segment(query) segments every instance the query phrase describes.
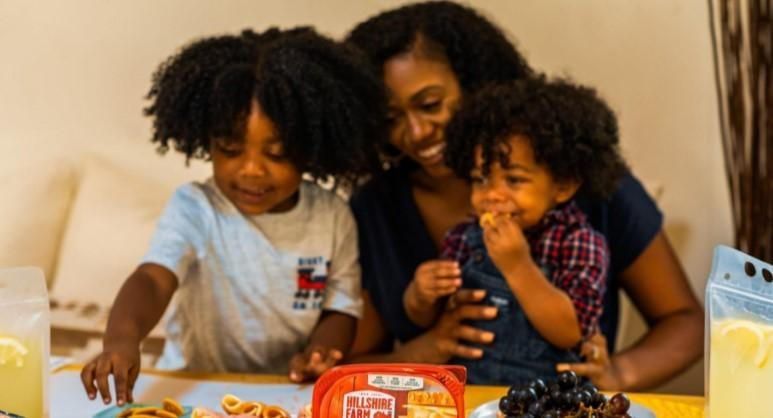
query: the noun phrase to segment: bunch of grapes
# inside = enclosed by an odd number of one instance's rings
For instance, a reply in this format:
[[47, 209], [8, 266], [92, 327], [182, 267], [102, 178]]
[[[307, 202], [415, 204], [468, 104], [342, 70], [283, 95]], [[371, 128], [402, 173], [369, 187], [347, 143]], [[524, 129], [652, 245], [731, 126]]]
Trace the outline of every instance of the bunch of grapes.
[[517, 385], [510, 388], [507, 395], [500, 399], [499, 407], [502, 417], [509, 418], [630, 418], [628, 412], [630, 405], [629, 399], [621, 392], [608, 399], [590, 382], [581, 383], [574, 372], [568, 371], [560, 374], [555, 382], [546, 383], [540, 379], [536, 379], [525, 385]]

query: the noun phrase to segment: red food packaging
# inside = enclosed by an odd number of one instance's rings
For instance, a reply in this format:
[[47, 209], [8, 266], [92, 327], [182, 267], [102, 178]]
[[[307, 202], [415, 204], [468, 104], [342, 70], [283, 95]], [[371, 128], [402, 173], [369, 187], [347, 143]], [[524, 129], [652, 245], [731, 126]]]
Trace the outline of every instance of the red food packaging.
[[439, 418], [464, 417], [464, 390], [466, 378], [466, 369], [461, 366], [441, 366], [421, 364], [360, 364], [335, 367], [321, 376], [314, 387], [312, 409], [312, 418]]

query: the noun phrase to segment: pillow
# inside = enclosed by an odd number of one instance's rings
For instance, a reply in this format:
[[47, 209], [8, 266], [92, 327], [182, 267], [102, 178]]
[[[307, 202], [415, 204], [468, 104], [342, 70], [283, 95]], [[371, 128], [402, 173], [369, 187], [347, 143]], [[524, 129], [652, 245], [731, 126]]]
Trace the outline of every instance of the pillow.
[[60, 158], [33, 158], [24, 155], [15, 159], [7, 158], [0, 167], [0, 190], [2, 194], [2, 204], [0, 204], [0, 266], [4, 267], [32, 265], [42, 268], [49, 283], [52, 277], [64, 227], [73, 196], [75, 181], [75, 173], [71, 161]]
[[[185, 181], [174, 175], [174, 169], [165, 171], [138, 169], [127, 164], [121, 165], [117, 160], [95, 155], [85, 157], [81, 179], [68, 222], [59, 256], [56, 275], [51, 294], [57, 303], [67, 305], [75, 301], [80, 305], [110, 306], [124, 281], [136, 267], [147, 249], [158, 218], [175, 188]], [[183, 174], [188, 180], [201, 179], [204, 173], [200, 170], [186, 170]]]

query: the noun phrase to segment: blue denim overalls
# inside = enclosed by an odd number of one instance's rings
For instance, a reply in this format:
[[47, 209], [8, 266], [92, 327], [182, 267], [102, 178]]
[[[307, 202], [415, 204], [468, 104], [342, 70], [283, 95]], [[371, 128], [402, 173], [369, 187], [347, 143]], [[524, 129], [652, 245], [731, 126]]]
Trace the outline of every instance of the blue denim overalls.
[[[467, 366], [468, 384], [507, 385], [525, 383], [535, 378], [554, 379], [558, 376], [555, 367], [557, 363], [580, 361], [580, 357], [573, 351], [557, 348], [545, 340], [531, 324], [502, 275], [489, 257], [483, 242], [482, 229], [475, 223], [465, 233], [466, 242], [472, 248], [469, 259], [462, 268], [463, 288], [484, 289], [488, 292], [483, 303], [498, 307], [498, 316], [492, 320], [468, 321], [468, 325], [495, 333], [495, 339], [492, 344], [479, 346], [484, 352], [483, 357], [477, 360], [457, 358], [452, 359], [452, 363]], [[550, 266], [541, 266], [544, 272]]]

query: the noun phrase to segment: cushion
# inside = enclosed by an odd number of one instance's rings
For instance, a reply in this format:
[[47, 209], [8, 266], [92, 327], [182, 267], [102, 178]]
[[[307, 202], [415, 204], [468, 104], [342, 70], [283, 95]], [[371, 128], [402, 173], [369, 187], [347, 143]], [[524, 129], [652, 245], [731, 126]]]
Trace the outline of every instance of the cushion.
[[45, 275], [49, 282], [53, 274], [61, 239], [74, 192], [75, 180], [75, 171], [72, 166], [72, 162], [65, 159], [52, 157], [36, 158], [22, 154], [21, 158], [13, 159], [8, 158], [0, 167], [0, 189], [3, 197], [0, 206], [0, 267], [21, 266], [37, 266], [43, 269]]
[[[169, 170], [160, 170], [134, 164], [120, 164], [118, 160], [92, 153], [85, 158], [81, 178], [61, 247], [56, 276], [52, 289], [52, 299], [63, 305], [76, 301], [80, 305], [110, 306], [124, 281], [136, 267], [147, 249], [157, 220], [174, 189], [185, 181], [202, 178], [208, 173], [200, 169], [186, 170], [176, 175], [173, 167]], [[167, 168], [172, 162], [166, 161]]]

